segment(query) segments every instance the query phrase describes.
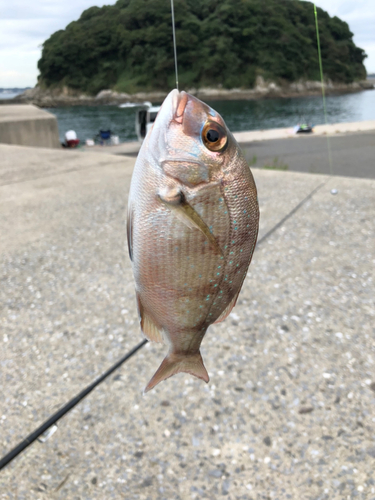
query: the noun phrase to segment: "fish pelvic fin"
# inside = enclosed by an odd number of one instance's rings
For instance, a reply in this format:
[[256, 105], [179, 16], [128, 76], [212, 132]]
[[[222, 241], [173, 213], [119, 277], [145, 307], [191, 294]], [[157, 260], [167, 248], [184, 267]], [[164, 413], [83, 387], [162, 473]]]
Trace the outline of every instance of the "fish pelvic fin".
[[165, 358], [156, 372], [145, 388], [144, 393], [146, 393], [155, 387], [160, 382], [178, 373], [182, 372], [189, 373], [203, 380], [208, 384], [209, 377], [201, 356], [200, 351], [192, 354], [181, 353], [169, 353]]

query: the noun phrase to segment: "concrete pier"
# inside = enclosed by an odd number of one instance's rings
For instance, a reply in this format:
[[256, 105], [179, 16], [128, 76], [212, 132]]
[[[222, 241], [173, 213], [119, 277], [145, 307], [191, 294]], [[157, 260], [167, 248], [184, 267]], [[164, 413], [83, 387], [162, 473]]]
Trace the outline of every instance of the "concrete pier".
[[[233, 133], [252, 167], [259, 168], [285, 169], [291, 171], [369, 178], [375, 178], [375, 121], [362, 121], [364, 122], [342, 123], [316, 126], [312, 134], [294, 134], [291, 128], [250, 131]], [[137, 142], [126, 142], [119, 145], [106, 147], [98, 146], [83, 148], [87, 151], [135, 157], [138, 153], [141, 143]], [[330, 148], [331, 162], [329, 160], [328, 147]]]
[[333, 136], [345, 135], [355, 133], [360, 133], [375, 132], [375, 120], [366, 120], [368, 121], [350, 122], [344, 122], [340, 123], [315, 125], [311, 134], [295, 134], [292, 127], [260, 130], [237, 132], [234, 133], [235, 138], [240, 145], [252, 142], [264, 141], [282, 139], [298, 139], [302, 137]]
[[[0, 473], [0, 499], [98, 499], [154, 500], [221, 499], [373, 499], [375, 495], [375, 362], [374, 329], [375, 307], [374, 226], [375, 180], [254, 169], [261, 211], [259, 241], [237, 305], [225, 322], [210, 327], [201, 349], [211, 380], [208, 384], [182, 373], [162, 383], [144, 397], [141, 392], [165, 355], [166, 345], [148, 344], [58, 423], [56, 432], [44, 442], [37, 441]], [[126, 205], [134, 157], [0, 145], [0, 453], [1, 457], [141, 340], [131, 267], [126, 248]]]
[[33, 105], [16, 105], [4, 105], [0, 106], [0, 143], [35, 147], [54, 148], [60, 147], [57, 119], [54, 115], [46, 111], [40, 109]]

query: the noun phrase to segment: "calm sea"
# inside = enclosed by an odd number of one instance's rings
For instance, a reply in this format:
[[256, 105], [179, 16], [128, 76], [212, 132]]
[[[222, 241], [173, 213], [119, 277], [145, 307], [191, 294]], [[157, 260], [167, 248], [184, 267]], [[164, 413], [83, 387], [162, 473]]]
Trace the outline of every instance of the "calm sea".
[[12, 99], [21, 93], [22, 93], [23, 90], [16, 92], [4, 90], [3, 90], [1, 91], [0, 92], [0, 99]]
[[[210, 101], [209, 105], [222, 115], [231, 131], [240, 131], [266, 129], [284, 127], [291, 127], [304, 121], [314, 125], [325, 123], [321, 97], [316, 96], [282, 99], [273, 99], [253, 101]], [[105, 130], [110, 129], [114, 134], [119, 136], [121, 142], [136, 140], [135, 127], [135, 108], [120, 108], [116, 106], [100, 106], [96, 107], [84, 106], [73, 106], [75, 107], [53, 108], [48, 110], [57, 116], [61, 142], [63, 141], [65, 132], [72, 129], [76, 131], [79, 138], [82, 142], [89, 138], [94, 138], [100, 129]], [[327, 96], [328, 123], [348, 122], [368, 120], [375, 120], [375, 89], [352, 94]]]

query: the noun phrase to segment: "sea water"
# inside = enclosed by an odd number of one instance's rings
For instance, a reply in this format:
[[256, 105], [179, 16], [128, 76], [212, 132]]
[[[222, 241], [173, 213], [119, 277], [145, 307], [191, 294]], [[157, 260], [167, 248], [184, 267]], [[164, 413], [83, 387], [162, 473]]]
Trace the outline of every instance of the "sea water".
[[[293, 127], [299, 123], [308, 123], [312, 125], [316, 125], [325, 123], [321, 96], [312, 96], [308, 97], [285, 98], [254, 100], [220, 101], [207, 101], [209, 105], [222, 115], [228, 127], [232, 132], [241, 131], [289, 127]], [[136, 108], [121, 108], [114, 106], [76, 106], [47, 109], [56, 116], [58, 121], [60, 140], [64, 141], [65, 132], [72, 129], [76, 131], [79, 139], [83, 142], [87, 139], [94, 139], [100, 130], [111, 130], [113, 134], [119, 136], [121, 142], [136, 140], [135, 125], [135, 118]], [[375, 90], [369, 90], [356, 93], [326, 96], [326, 102], [328, 123], [352, 122], [368, 120], [375, 120]], [[156, 105], [161, 103], [152, 103]]]

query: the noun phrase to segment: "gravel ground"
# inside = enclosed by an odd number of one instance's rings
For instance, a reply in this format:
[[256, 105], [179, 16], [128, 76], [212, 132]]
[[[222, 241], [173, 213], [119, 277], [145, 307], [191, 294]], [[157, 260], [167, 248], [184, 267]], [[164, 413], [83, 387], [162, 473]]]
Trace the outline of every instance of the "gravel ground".
[[[147, 344], [144, 348], [58, 423], [57, 431], [44, 443], [36, 442], [0, 473], [0, 499], [9, 499], [243, 499], [375, 499], [375, 436], [374, 227], [375, 181], [255, 169], [261, 208], [261, 238], [318, 186], [327, 182], [271, 235], [258, 246], [236, 308], [225, 322], [211, 327], [204, 340], [202, 354], [212, 381], [207, 385], [185, 374], [176, 375], [143, 397], [142, 390], [164, 356], [165, 346]], [[0, 457], [6, 453], [31, 431], [141, 340], [136, 314], [133, 280], [125, 246], [125, 216], [129, 181], [134, 160], [124, 157], [0, 146], [1, 161], [0, 166], [0, 232], [5, 235], [0, 242]], [[332, 187], [339, 189], [336, 196], [329, 194]]]

